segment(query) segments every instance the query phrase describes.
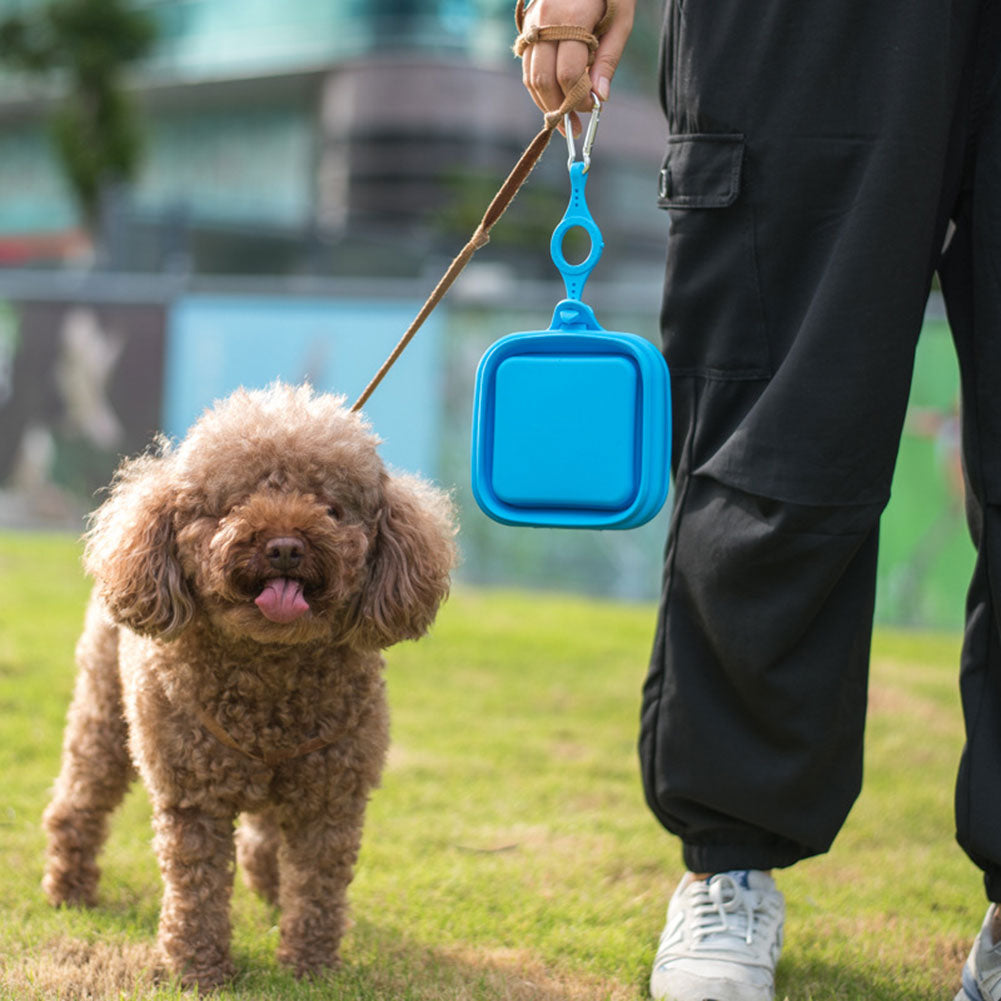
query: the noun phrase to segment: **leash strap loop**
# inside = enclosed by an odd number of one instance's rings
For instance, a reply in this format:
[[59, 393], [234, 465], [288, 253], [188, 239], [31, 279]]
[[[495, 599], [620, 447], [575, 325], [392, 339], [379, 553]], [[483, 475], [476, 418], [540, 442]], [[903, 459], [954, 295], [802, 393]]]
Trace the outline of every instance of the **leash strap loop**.
[[517, 57], [521, 58], [528, 47], [539, 42], [554, 41], [579, 41], [587, 46], [592, 58], [598, 47], [598, 38], [593, 34], [578, 26], [570, 25], [550, 25], [544, 26], [536, 25], [520, 34], [516, 39], [512, 49]]
[[[520, 58], [527, 46], [538, 41], [559, 41], [564, 40], [581, 41], [588, 45], [592, 56], [597, 48], [597, 42], [608, 30], [614, 19], [616, 9], [615, 0], [606, 0], [606, 11], [591, 33], [576, 25], [539, 26], [531, 29], [526, 33], [524, 27], [524, 20], [528, 5], [524, 0], [517, 0], [515, 11], [515, 23], [519, 35], [514, 44], [515, 54]], [[569, 33], [558, 36], [540, 37], [536, 32], [549, 32], [553, 30]]]

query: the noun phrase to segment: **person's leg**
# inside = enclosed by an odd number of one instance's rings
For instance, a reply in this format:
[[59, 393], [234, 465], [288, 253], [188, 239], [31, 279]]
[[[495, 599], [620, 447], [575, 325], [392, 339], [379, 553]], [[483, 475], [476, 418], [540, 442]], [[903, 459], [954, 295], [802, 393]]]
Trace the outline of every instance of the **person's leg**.
[[779, 868], [828, 849], [860, 788], [869, 642], [874, 596], [878, 506], [832, 507], [793, 505], [743, 493], [708, 477], [685, 475], [668, 557], [666, 589], [656, 636], [651, 673], [644, 693], [642, 748], [647, 797], [657, 817], [683, 839], [685, 864], [694, 872]]
[[975, 158], [955, 211], [956, 230], [940, 268], [950, 324], [953, 331], [962, 374], [962, 430], [968, 518], [978, 557], [968, 598], [961, 681], [967, 736], [957, 789], [957, 827], [959, 842], [985, 872], [988, 897], [1001, 902], [1001, 577], [1001, 395], [997, 386], [1001, 365], [1001, 93], [1001, 11], [995, 17], [992, 71], [977, 92], [974, 143]]
[[693, 2], [669, 4], [665, 45], [664, 99], [671, 135], [661, 183], [662, 204], [672, 212], [662, 327], [674, 391], [676, 495], [656, 641], [644, 693], [640, 749], [647, 800], [660, 821], [682, 839], [688, 868], [709, 873], [785, 866], [829, 848], [859, 790], [879, 519], [889, 488], [909, 391], [913, 353], [964, 155], [956, 140], [969, 83], [964, 72], [981, 0], [921, 0], [917, 3], [805, 5], [792, 0]]
[[1001, 1001], [1001, 920], [996, 904], [1001, 902], [1001, 577], [1001, 401], [996, 384], [1001, 367], [1001, 146], [1001, 11], [992, 7], [981, 25], [979, 58], [975, 66], [974, 97], [970, 104], [970, 156], [962, 190], [954, 210], [955, 232], [939, 268], [962, 375], [962, 431], [968, 519], [977, 557], [967, 601], [967, 620], [962, 657], [961, 690], [967, 738], [959, 770], [956, 793], [957, 839], [984, 874], [986, 894], [992, 903], [966, 966], [957, 1001]]
[[829, 847], [858, 791], [879, 513], [887, 500], [928, 288], [945, 231], [944, 190], [957, 170], [951, 139], [974, 17], [955, 3], [806, 5], [790, 0], [755, 3], [674, 4], [666, 37], [667, 114], [672, 135], [663, 189], [671, 220], [663, 316], [664, 341], [674, 389], [676, 497], [658, 632], [644, 696], [640, 750], [648, 799], [656, 815], [683, 840], [689, 865], [700, 870], [787, 865]]

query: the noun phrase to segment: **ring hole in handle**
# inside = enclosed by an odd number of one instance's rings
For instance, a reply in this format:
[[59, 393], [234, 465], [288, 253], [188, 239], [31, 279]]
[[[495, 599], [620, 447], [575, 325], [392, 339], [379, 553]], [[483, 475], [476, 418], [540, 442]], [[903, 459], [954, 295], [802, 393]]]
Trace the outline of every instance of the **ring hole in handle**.
[[[589, 216], [577, 214], [565, 217], [555, 229], [550, 244], [551, 257], [558, 270], [566, 277], [570, 275], [579, 275], [592, 270], [602, 254], [604, 242], [600, 231]], [[582, 231], [585, 237], [575, 236], [568, 246], [571, 252], [582, 251], [589, 241], [590, 245], [585, 256], [577, 262], [571, 262], [567, 257], [565, 251], [565, 240], [568, 233]]]
[[591, 256], [593, 245], [593, 240], [589, 231], [583, 225], [573, 225], [564, 232], [560, 247], [563, 258], [570, 267], [577, 267], [585, 263]]

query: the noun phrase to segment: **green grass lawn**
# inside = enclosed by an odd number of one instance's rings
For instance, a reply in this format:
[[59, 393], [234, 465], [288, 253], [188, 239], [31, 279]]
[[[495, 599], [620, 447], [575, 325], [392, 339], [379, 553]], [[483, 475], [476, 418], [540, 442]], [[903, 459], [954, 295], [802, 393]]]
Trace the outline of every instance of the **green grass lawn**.
[[[430, 638], [390, 650], [388, 674], [395, 737], [384, 782], [373, 798], [351, 898], [355, 924], [343, 943], [344, 968], [320, 982], [299, 984], [275, 965], [276, 915], [238, 883], [234, 898], [234, 952], [241, 975], [218, 999], [492, 1000], [641, 999], [666, 902], [682, 870], [678, 845], [661, 831], [644, 807], [634, 752], [639, 699], [652, 632], [653, 609], [534, 594], [458, 591], [446, 605]], [[955, 682], [958, 637], [881, 633], [875, 639], [865, 789], [832, 853], [779, 874], [788, 905], [785, 952], [778, 971], [778, 997], [801, 1001], [940, 1001], [953, 995], [963, 959], [984, 912], [980, 879], [952, 842], [952, 781], [962, 739]], [[137, 787], [117, 816], [104, 860], [101, 907], [91, 912], [50, 910], [39, 889], [43, 843], [38, 821], [58, 766], [61, 728], [73, 681], [72, 652], [86, 596], [75, 543], [64, 538], [2, 534], [0, 552], [0, 998], [169, 998], [181, 992], [149, 975], [160, 892], [144, 792]]]

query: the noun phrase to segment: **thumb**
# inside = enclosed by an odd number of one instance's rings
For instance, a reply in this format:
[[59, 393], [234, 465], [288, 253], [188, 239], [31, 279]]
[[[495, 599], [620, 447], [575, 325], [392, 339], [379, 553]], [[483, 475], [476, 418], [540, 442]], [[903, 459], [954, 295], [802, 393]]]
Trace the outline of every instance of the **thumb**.
[[593, 91], [603, 103], [608, 99], [611, 83], [621, 58], [633, 26], [633, 12], [631, 4], [621, 3], [614, 19], [608, 30], [600, 40], [590, 72]]

